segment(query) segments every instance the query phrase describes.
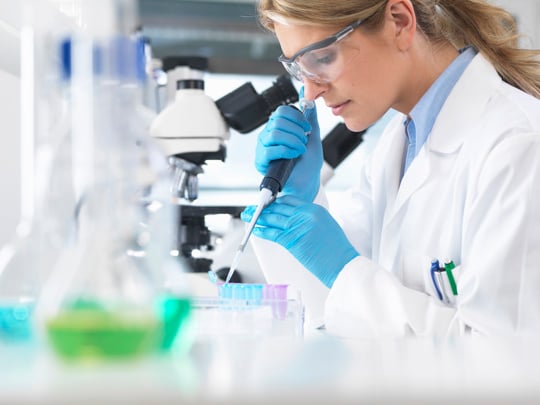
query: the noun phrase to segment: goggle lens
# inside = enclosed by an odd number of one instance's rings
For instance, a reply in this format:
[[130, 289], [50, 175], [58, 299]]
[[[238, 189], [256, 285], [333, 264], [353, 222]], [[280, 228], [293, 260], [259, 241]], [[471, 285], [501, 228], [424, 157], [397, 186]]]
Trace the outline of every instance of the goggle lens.
[[299, 51], [291, 59], [285, 58], [282, 54], [279, 58], [287, 71], [296, 79], [302, 82], [304, 78], [320, 83], [325, 83], [333, 80], [341, 73], [344, 65], [343, 56], [339, 51], [340, 42], [350, 34], [361, 24], [363, 20], [357, 20], [356, 22], [346, 27], [342, 30], [327, 38], [314, 44], [308, 46]]
[[304, 78], [320, 83], [326, 83], [332, 80], [340, 74], [343, 68], [343, 58], [338, 49], [340, 43], [336, 42], [326, 47], [307, 52], [292, 61], [282, 61], [285, 68], [290, 75], [296, 79], [302, 82]]

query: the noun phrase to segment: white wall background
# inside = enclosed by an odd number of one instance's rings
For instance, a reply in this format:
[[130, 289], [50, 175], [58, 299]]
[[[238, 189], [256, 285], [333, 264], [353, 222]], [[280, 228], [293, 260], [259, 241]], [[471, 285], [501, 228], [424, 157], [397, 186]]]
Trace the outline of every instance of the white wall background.
[[[7, 0], [0, 0], [0, 120], [1, 124], [0, 137], [0, 246], [7, 242], [12, 236], [20, 214], [20, 187], [19, 147], [20, 107], [18, 69], [18, 35], [17, 31], [19, 24], [18, 10], [20, 6], [19, 1]], [[523, 33], [529, 38], [522, 43], [524, 47], [540, 48], [540, 0], [493, 0], [495, 4], [502, 5], [515, 14]], [[239, 160], [239, 168], [251, 167], [252, 157], [251, 153], [254, 136], [233, 134], [229, 147], [229, 157], [230, 161]], [[207, 84], [208, 92], [212, 97], [218, 97], [234, 89], [251, 78], [244, 77], [218, 77], [210, 78]], [[222, 168], [215, 169], [208, 168], [208, 179], [203, 179], [203, 185], [212, 186], [212, 180]], [[263, 91], [272, 81], [267, 79], [260, 81], [254, 78], [254, 85], [258, 91]], [[321, 131], [324, 135], [337, 122], [331, 116], [325, 122]], [[345, 162], [342, 170], [347, 170], [347, 162]]]
[[540, 0], [493, 0], [490, 2], [503, 7], [512, 13], [516, 17], [520, 31], [523, 35], [522, 46], [528, 48], [540, 48]]

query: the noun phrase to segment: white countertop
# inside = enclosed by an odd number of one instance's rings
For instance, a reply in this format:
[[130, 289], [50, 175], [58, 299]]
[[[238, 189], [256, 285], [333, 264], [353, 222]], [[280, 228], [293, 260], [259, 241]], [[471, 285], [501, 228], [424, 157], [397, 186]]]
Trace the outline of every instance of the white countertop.
[[430, 339], [370, 340], [339, 339], [327, 336], [322, 333], [308, 333], [304, 339], [238, 339], [234, 341], [219, 339], [196, 341], [187, 354], [172, 354], [135, 361], [86, 365], [62, 363], [44, 348], [20, 345], [0, 347], [0, 404], [107, 404], [111, 403], [164, 404], [254, 404], [299, 403], [320, 404], [363, 403], [376, 404], [385, 403], [519, 404], [540, 403], [540, 350], [537, 340], [519, 340], [459, 339], [442, 343]]

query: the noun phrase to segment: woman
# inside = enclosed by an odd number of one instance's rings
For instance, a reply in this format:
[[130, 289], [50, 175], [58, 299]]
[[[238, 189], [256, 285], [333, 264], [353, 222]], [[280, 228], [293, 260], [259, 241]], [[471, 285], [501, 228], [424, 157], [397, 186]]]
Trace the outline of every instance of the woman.
[[[351, 130], [360, 131], [378, 120], [389, 108], [400, 112], [384, 131], [368, 162], [353, 175], [357, 185], [332, 215], [323, 207], [325, 199], [318, 182], [322, 156], [315, 108], [302, 113], [290, 107], [279, 107], [260, 134], [255, 167], [263, 174], [272, 159], [300, 157], [281, 196], [264, 210], [253, 234], [282, 246], [306, 269], [329, 289], [324, 315], [326, 328], [331, 332], [351, 336], [448, 335], [470, 333], [486, 335], [527, 335], [540, 333], [540, 71], [539, 52], [518, 49], [515, 23], [507, 12], [482, 0], [263, 0], [259, 2], [260, 21], [278, 37], [283, 53], [280, 59], [290, 73], [302, 81], [305, 100], [321, 99]], [[261, 264], [267, 273], [279, 267], [273, 252], [271, 266], [260, 256]], [[242, 217], [249, 222], [254, 209], [248, 206]]]

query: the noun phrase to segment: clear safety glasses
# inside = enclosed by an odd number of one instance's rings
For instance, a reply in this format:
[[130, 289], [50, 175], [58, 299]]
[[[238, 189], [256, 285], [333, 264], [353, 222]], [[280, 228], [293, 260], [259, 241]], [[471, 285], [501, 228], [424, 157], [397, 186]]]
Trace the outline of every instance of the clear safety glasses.
[[294, 54], [291, 58], [287, 58], [281, 55], [278, 59], [283, 65], [289, 74], [297, 80], [302, 81], [304, 77], [318, 83], [327, 83], [331, 81], [340, 74], [344, 65], [343, 55], [339, 53], [339, 42], [353, 32], [364, 20], [359, 20], [325, 39], [305, 47]]

